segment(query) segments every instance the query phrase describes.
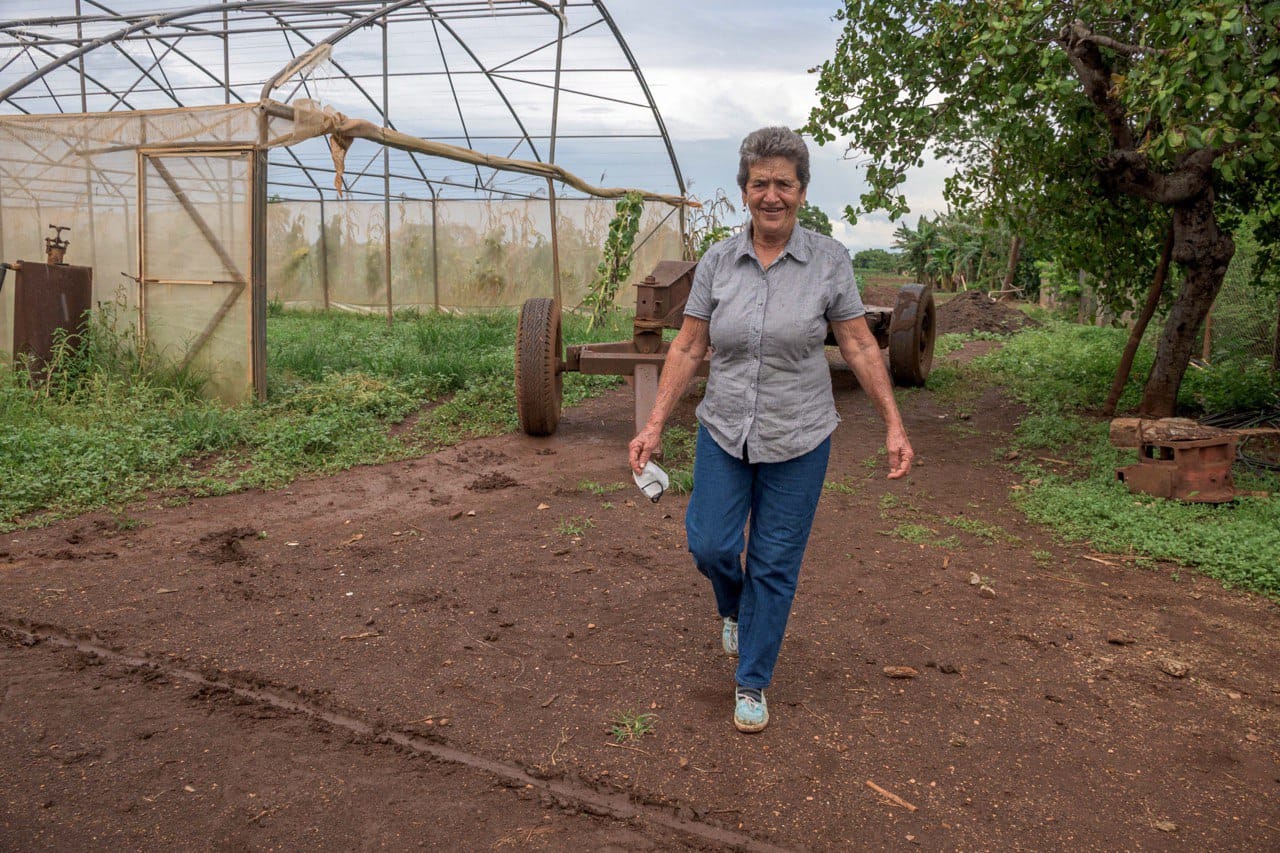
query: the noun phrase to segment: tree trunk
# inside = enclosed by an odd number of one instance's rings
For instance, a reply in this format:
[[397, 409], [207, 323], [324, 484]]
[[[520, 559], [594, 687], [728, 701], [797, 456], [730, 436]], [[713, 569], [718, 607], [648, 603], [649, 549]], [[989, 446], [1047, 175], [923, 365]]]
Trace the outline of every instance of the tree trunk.
[[1214, 194], [1211, 188], [1186, 204], [1175, 206], [1173, 210], [1174, 246], [1172, 256], [1186, 271], [1184, 283], [1174, 303], [1158, 345], [1156, 357], [1145, 385], [1138, 413], [1152, 417], [1169, 417], [1175, 413], [1178, 390], [1197, 342], [1195, 333], [1207, 316], [1222, 285], [1229, 262], [1235, 249], [1233, 240], [1219, 230], [1214, 213]]
[[1083, 270], [1078, 270], [1078, 281], [1080, 290], [1077, 308], [1077, 325], [1093, 325], [1096, 314], [1096, 303], [1092, 287], [1089, 283], [1089, 275]]
[[1132, 367], [1132, 363], [1148, 324], [1158, 305], [1171, 257], [1174, 238], [1174, 229], [1171, 222], [1149, 293], [1141, 313], [1132, 329], [1116, 373], [1109, 395], [1102, 408], [1102, 414], [1105, 418], [1114, 416], [1119, 399], [1128, 380]]
[[1013, 286], [1023, 240], [1019, 234], [1015, 234], [1011, 241], [1009, 252], [1009, 259], [1005, 274], [1000, 287], [1000, 301], [1012, 300]]
[[1280, 372], [1280, 295], [1277, 298], [1277, 313], [1276, 328], [1273, 343], [1273, 373]]

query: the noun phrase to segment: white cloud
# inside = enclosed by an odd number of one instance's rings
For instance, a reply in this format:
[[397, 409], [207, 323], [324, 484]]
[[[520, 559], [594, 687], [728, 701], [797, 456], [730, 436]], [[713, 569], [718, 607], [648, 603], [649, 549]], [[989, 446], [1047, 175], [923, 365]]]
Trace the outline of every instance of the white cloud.
[[683, 141], [731, 138], [740, 138], [751, 130], [764, 125], [781, 124], [797, 127], [807, 119], [810, 107], [816, 103], [812, 76], [802, 73], [787, 73], [774, 70], [735, 70], [716, 75], [708, 75], [705, 70], [692, 67], [665, 67], [645, 72], [655, 99], [672, 136]]
[[891, 223], [882, 215], [861, 217], [857, 225], [852, 226], [846, 221], [833, 222], [833, 237], [843, 243], [853, 253], [866, 249], [875, 248], [892, 249], [893, 235], [899, 223]]

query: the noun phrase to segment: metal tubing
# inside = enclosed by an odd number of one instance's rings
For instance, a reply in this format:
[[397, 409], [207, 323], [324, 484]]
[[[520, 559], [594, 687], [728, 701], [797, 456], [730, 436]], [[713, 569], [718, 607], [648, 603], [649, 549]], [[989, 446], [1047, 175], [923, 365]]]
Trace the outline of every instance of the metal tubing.
[[433, 185], [428, 186], [431, 191], [432, 233], [432, 272], [433, 294], [433, 308], [437, 313], [440, 309], [439, 278], [439, 250], [437, 222], [438, 218], [438, 192]]
[[[384, 223], [384, 279], [386, 290], [387, 312], [387, 325], [392, 325], [394, 317], [394, 306], [392, 282], [392, 227], [390, 203], [390, 177], [389, 147], [383, 146], [384, 188], [383, 201]], [[382, 109], [383, 125], [391, 125], [389, 114], [389, 86], [386, 74], [388, 63], [388, 25], [385, 16], [381, 22], [383, 79], [382, 92], [383, 100]]]
[[323, 193], [319, 193], [320, 205], [320, 225], [319, 246], [321, 266], [321, 280], [323, 303], [325, 310], [330, 310], [330, 287], [328, 263], [327, 228]]
[[[557, 34], [554, 85], [550, 132], [549, 160], [553, 165], [556, 160], [556, 143], [565, 23], [565, 0], [560, 0], [560, 10]], [[562, 305], [562, 289], [558, 234], [558, 211], [554, 181], [549, 176], [547, 180], [552, 250], [553, 297], [557, 306]]]

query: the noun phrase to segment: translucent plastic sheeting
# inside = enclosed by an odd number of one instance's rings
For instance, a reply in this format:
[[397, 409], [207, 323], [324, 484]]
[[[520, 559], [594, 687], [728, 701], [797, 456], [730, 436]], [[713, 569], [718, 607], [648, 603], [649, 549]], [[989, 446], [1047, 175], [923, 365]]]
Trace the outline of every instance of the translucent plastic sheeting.
[[[544, 200], [497, 201], [442, 199], [434, 201], [396, 201], [390, 205], [392, 225], [390, 259], [393, 308], [469, 310], [519, 306], [526, 298], [553, 294], [553, 269], [549, 204]], [[382, 202], [359, 200], [323, 203], [285, 201], [268, 204], [268, 298], [291, 307], [332, 308], [376, 312], [387, 311], [385, 216]], [[613, 201], [570, 199], [557, 202], [559, 251], [563, 300], [570, 307], [580, 304], [595, 274], [615, 208]], [[677, 215], [669, 204], [649, 203], [645, 207], [629, 284], [640, 280], [662, 259], [680, 259], [682, 250]], [[628, 296], [623, 291], [618, 298], [624, 305]]]
[[[121, 322], [135, 322], [138, 293], [139, 149], [204, 145], [250, 147], [255, 145], [266, 121], [266, 135], [279, 135], [288, 122], [265, 118], [257, 104], [149, 111], [43, 116], [0, 116], [0, 260], [44, 260], [44, 240], [51, 224], [70, 226], [67, 262], [93, 267], [93, 303], [113, 303], [120, 309], [113, 313]], [[172, 245], [175, 258], [187, 250], [198, 265], [209, 271], [208, 253], [198, 248], [203, 239], [189, 217], [148, 216], [151, 225], [165, 230], [148, 240], [153, 247]], [[9, 278], [0, 297], [0, 355], [11, 356], [13, 336], [13, 277]], [[247, 234], [247, 201], [241, 192], [238, 204], [240, 234]], [[184, 268], [177, 277], [185, 279], [214, 276]], [[210, 214], [220, 228], [229, 227], [223, 214]], [[193, 200], [197, 206], [210, 204], [207, 189], [204, 197]], [[200, 180], [226, 181], [212, 172]]]
[[[254, 373], [254, 357], [265, 353], [262, 328], [255, 333], [252, 320], [265, 314], [262, 282], [254, 280], [255, 187], [264, 183], [255, 151], [308, 137], [316, 128], [296, 127], [277, 105], [244, 104], [183, 109], [47, 116], [0, 116], [0, 260], [44, 260], [43, 241], [50, 223], [71, 227], [67, 262], [93, 267], [94, 303], [117, 302], [120, 323], [138, 323], [145, 339], [165, 356], [206, 376], [210, 395], [234, 404], [266, 385]], [[264, 255], [269, 298], [285, 304], [382, 312], [392, 309], [476, 310], [519, 306], [526, 298], [554, 294], [551, 208], [547, 198], [499, 200], [441, 198], [303, 201], [258, 198], [266, 210]], [[563, 301], [570, 308], [580, 303], [593, 279], [616, 204], [610, 200], [574, 198], [557, 202], [557, 228]], [[681, 258], [678, 210], [667, 203], [646, 203], [630, 280], [646, 275], [659, 260]], [[0, 299], [0, 354], [12, 352], [13, 287], [8, 282]], [[522, 178], [535, 183], [532, 192], [545, 192], [545, 178]], [[380, 155], [364, 152], [362, 169]], [[431, 194], [439, 184], [426, 184], [420, 190]]]
[[250, 399], [253, 395], [251, 301], [251, 156], [248, 151], [220, 154], [143, 155], [144, 186], [142, 312], [146, 342], [164, 360], [190, 368], [206, 379], [206, 394], [232, 404]]

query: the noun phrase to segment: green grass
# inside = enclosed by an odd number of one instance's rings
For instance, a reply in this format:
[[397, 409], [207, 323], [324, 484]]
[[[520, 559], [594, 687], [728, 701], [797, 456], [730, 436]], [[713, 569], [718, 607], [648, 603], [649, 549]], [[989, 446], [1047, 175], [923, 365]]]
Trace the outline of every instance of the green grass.
[[619, 483], [602, 484], [594, 481], [584, 480], [577, 483], [577, 490], [599, 496], [622, 490], [626, 488], [625, 484]]
[[575, 516], [568, 518], [562, 519], [557, 526], [556, 530], [559, 534], [572, 537], [577, 537], [582, 535], [589, 529], [594, 528], [595, 524], [589, 517], [581, 516]]
[[1016, 543], [1018, 539], [997, 525], [993, 525], [978, 519], [972, 519], [959, 516], [955, 517], [943, 517], [943, 522], [948, 525], [971, 534], [989, 543], [1003, 542]]
[[[421, 454], [469, 438], [517, 429], [512, 370], [516, 315], [512, 311], [463, 316], [403, 313], [389, 327], [383, 317], [271, 310], [268, 325], [269, 402], [228, 408], [200, 399], [201, 376], [156, 365], [131, 336], [106, 333], [114, 319], [108, 305], [79, 349], [60, 348], [48, 378], [32, 383], [22, 369], [0, 369], [0, 531], [95, 509], [110, 509], [122, 527], [137, 523], [124, 508], [149, 492], [169, 506], [195, 496], [283, 485], [298, 477]], [[1027, 481], [1015, 498], [1028, 517], [1087, 547], [1189, 565], [1225, 583], [1280, 598], [1280, 499], [1247, 497], [1223, 506], [1184, 504], [1132, 495], [1114, 479], [1114, 470], [1134, 457], [1109, 445], [1106, 423], [1090, 415], [1104, 400], [1125, 339], [1125, 331], [1052, 322], [1005, 339], [1000, 349], [963, 366], [939, 365], [924, 391], [962, 412], [986, 385], [996, 385], [1027, 405], [1012, 442], [1022, 453], [1015, 467]], [[1195, 412], [1276, 404], [1276, 379], [1256, 362], [1219, 364], [1189, 372], [1180, 399]], [[695, 432], [674, 423], [664, 433], [664, 463], [676, 493], [691, 489]], [[631, 318], [617, 311], [609, 326], [587, 334], [585, 319], [565, 314], [565, 342], [627, 339]], [[619, 382], [616, 378], [567, 374], [564, 387], [566, 407]], [[899, 526], [888, 534], [912, 542], [953, 547], [957, 540], [918, 524]], [[1134, 407], [1151, 360], [1150, 347], [1141, 347], [1120, 410]], [[1241, 489], [1280, 494], [1280, 476], [1236, 470]], [[945, 517], [944, 523], [985, 539], [1000, 535], [998, 529], [977, 530]], [[586, 531], [591, 519], [562, 521], [563, 530]], [[870, 471], [883, 466], [883, 450], [861, 462]], [[965, 339], [943, 336], [939, 350], [958, 347]], [[1040, 456], [1072, 463], [1045, 468]]]
[[880, 531], [884, 534], [911, 544], [927, 545], [949, 549], [957, 548], [960, 544], [959, 540], [953, 536], [943, 538], [938, 536], [936, 530], [920, 524], [912, 523], [900, 524], [888, 531]]
[[615, 742], [620, 743], [634, 741], [654, 732], [657, 715], [652, 713], [638, 713], [634, 711], [627, 711], [617, 715], [608, 730]]
[[663, 456], [661, 463], [669, 478], [669, 490], [678, 494], [689, 494], [693, 487], [693, 467], [697, 436], [696, 429], [690, 429], [671, 423], [663, 431]]
[[[1235, 467], [1238, 489], [1272, 493], [1266, 498], [1242, 497], [1226, 505], [1189, 504], [1132, 494], [1115, 477], [1116, 468], [1136, 461], [1136, 454], [1110, 445], [1107, 422], [1091, 415], [1107, 396], [1126, 333], [1122, 330], [1054, 323], [1011, 337], [1001, 349], [973, 362], [974, 377], [1001, 385], [1029, 407], [1014, 433], [1014, 446], [1024, 453], [1015, 467], [1027, 482], [1014, 496], [1027, 518], [1052, 528], [1063, 539], [1101, 551], [1139, 556], [1193, 567], [1222, 583], [1280, 598], [1280, 535], [1280, 477], [1273, 473], [1250, 474]], [[1179, 399], [1189, 414], [1253, 407], [1276, 399], [1276, 378], [1227, 364], [1205, 371], [1190, 370]], [[1131, 380], [1119, 405], [1122, 413], [1136, 405], [1152, 356], [1148, 346], [1140, 348]], [[1068, 468], [1041, 465], [1040, 455], [1072, 462]]]
[[[119, 507], [157, 490], [197, 496], [280, 486], [306, 474], [321, 474], [420, 454], [473, 437], [499, 434], [517, 429], [513, 376], [516, 312], [463, 315], [401, 313], [390, 327], [383, 316], [272, 310], [268, 323], [268, 402], [229, 408], [200, 399], [200, 376], [161, 368], [141, 350], [132, 334], [114, 335], [106, 329], [116, 322], [110, 308], [96, 317], [81, 349], [61, 349], [50, 379], [33, 384], [20, 366], [0, 372], [0, 530], [40, 523], [94, 509]], [[611, 325], [587, 334], [585, 319], [565, 314], [565, 342], [627, 339], [631, 318], [614, 313]], [[566, 374], [563, 400], [568, 407], [619, 382], [618, 378]]]
[[836, 481], [825, 481], [823, 485], [823, 490], [828, 493], [851, 495], [857, 493], [857, 489], [856, 485], [849, 482], [847, 478]]
[[937, 532], [923, 525], [908, 523], [899, 525], [889, 532], [891, 536], [913, 544], [919, 544], [931, 541]]

